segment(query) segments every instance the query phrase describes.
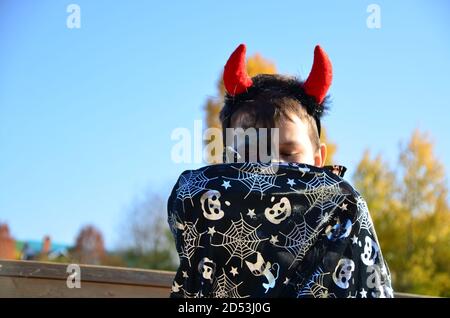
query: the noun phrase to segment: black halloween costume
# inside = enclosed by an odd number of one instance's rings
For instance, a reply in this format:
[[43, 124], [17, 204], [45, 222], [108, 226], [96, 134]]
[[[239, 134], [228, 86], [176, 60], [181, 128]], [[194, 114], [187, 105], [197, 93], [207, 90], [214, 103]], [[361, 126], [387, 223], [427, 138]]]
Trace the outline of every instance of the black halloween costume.
[[187, 171], [181, 175], [168, 200], [168, 212], [169, 222], [180, 258], [180, 265], [173, 283], [171, 297], [392, 297], [393, 293], [391, 286], [389, 270], [384, 261], [366, 203], [357, 191], [342, 178], [345, 168], [337, 166], [320, 168], [303, 164], [225, 163]]

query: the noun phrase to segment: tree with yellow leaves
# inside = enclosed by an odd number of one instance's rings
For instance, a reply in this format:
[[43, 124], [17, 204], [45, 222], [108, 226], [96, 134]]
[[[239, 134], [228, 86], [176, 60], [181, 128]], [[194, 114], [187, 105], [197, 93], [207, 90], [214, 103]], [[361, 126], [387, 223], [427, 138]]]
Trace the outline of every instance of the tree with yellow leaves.
[[329, 140], [327, 131], [325, 127], [321, 127], [321, 134], [320, 138], [321, 142], [326, 144], [327, 146], [327, 153], [325, 163], [325, 165], [332, 165], [336, 163], [332, 160], [334, 160], [334, 156], [337, 150], [337, 145], [330, 140]]
[[368, 150], [364, 155], [353, 177], [356, 187], [366, 199], [374, 221], [382, 250], [391, 270], [394, 289], [398, 291], [432, 295], [450, 296], [450, 211], [447, 200], [447, 191], [444, 167], [436, 158], [433, 151], [433, 144], [428, 135], [417, 130], [412, 135], [407, 145], [400, 149], [398, 170], [392, 170], [380, 155], [372, 159]]

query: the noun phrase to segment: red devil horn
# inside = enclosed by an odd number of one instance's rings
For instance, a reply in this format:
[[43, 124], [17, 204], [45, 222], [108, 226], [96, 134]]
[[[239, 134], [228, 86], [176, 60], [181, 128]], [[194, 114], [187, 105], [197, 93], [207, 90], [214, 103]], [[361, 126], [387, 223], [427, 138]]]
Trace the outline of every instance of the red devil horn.
[[314, 60], [312, 68], [310, 73], [308, 77], [303, 86], [304, 89], [307, 94], [315, 97], [316, 101], [320, 104], [324, 99], [331, 84], [332, 80], [332, 66], [327, 54], [325, 52], [319, 45], [316, 45], [314, 53]]
[[251, 79], [247, 73], [246, 68], [245, 60], [246, 48], [245, 44], [240, 44], [234, 52], [232, 53], [225, 66], [224, 69], [223, 79], [226, 90], [228, 94], [233, 96], [244, 92], [250, 87], [251, 87], [253, 83]]

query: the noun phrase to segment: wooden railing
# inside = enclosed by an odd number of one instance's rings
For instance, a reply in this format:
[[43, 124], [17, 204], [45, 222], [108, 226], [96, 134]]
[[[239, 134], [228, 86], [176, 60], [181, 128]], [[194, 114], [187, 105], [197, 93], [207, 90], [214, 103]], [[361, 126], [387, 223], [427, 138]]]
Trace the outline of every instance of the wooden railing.
[[27, 261], [0, 260], [0, 297], [116, 297], [169, 297], [174, 272], [125, 268], [87, 265], [80, 265], [80, 274], [81, 284], [80, 288], [69, 288], [67, 281], [74, 283], [71, 272], [67, 272], [67, 264]]
[[[68, 264], [28, 261], [0, 260], [0, 297], [127, 297], [165, 298], [169, 296], [174, 275], [174, 272], [114, 267], [85, 265], [80, 265], [80, 288], [71, 288], [75, 279], [68, 270]], [[426, 297], [412, 294], [396, 293], [395, 296], [401, 298]]]

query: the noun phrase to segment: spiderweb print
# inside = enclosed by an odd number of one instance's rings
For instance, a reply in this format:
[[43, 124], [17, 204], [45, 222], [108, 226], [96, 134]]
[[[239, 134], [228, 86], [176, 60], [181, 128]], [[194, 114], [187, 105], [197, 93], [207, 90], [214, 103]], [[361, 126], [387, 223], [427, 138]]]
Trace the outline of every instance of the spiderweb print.
[[360, 228], [359, 226], [359, 230], [358, 234], [362, 229], [368, 230], [366, 231], [370, 233], [373, 226], [373, 224], [368, 208], [366, 201], [360, 196], [359, 196], [356, 203], [358, 212], [357, 222], [359, 222]]
[[241, 261], [241, 266], [242, 268], [244, 259], [257, 252], [258, 245], [263, 241], [269, 238], [260, 239], [257, 234], [257, 230], [261, 225], [261, 224], [256, 227], [252, 227], [252, 226], [245, 222], [241, 214], [240, 220], [236, 222], [232, 220], [232, 223], [225, 233], [222, 233], [218, 231], [216, 233], [222, 236], [222, 240], [220, 244], [213, 244], [211, 241], [211, 246], [222, 246], [226, 249], [230, 256], [226, 263], [227, 264], [234, 257], [238, 257]]
[[306, 198], [310, 206], [306, 213], [315, 208], [320, 209], [322, 216], [325, 210], [332, 209], [333, 212], [335, 208], [339, 207], [341, 203], [345, 200], [346, 194], [343, 194], [342, 190], [339, 185], [341, 181], [337, 181], [328, 175], [324, 172], [320, 173], [314, 174], [313, 178], [309, 181], [305, 182], [300, 179], [297, 180], [305, 185], [305, 189], [300, 190], [292, 189], [298, 193], [303, 194]]
[[175, 211], [171, 211], [170, 216], [169, 214], [168, 220], [169, 226], [171, 231], [174, 236], [176, 235], [178, 230], [182, 228], [183, 226], [180, 219], [178, 215]]
[[275, 243], [272, 245], [286, 249], [294, 258], [289, 268], [290, 269], [297, 261], [301, 261], [306, 253], [313, 244], [320, 230], [312, 228], [304, 221], [299, 224], [296, 224], [295, 226], [289, 234], [279, 233], [285, 237], [285, 241], [284, 245], [280, 245]]
[[269, 164], [257, 163], [245, 162], [240, 168], [232, 167], [238, 171], [238, 178], [225, 177], [228, 179], [236, 180], [242, 183], [249, 191], [244, 199], [252, 192], [259, 192], [262, 198], [265, 191], [274, 187], [279, 188], [275, 183], [278, 176], [285, 175], [277, 175], [274, 169], [273, 165]]
[[180, 175], [179, 186], [176, 190], [177, 198], [183, 201], [189, 198], [193, 207], [193, 201], [192, 199], [195, 195], [204, 190], [207, 190], [206, 186], [209, 181], [219, 178], [218, 177], [210, 178], [206, 177], [204, 173], [207, 170], [197, 171], [192, 171], [192, 170], [187, 173]]
[[241, 282], [238, 284], [234, 284], [232, 280], [227, 276], [224, 269], [222, 268], [223, 274], [216, 278], [216, 279], [213, 286], [213, 298], [245, 298], [249, 297], [249, 295], [245, 296], [241, 296], [238, 291], [238, 287], [243, 283]]
[[331, 274], [328, 272], [324, 273], [320, 266], [312, 275], [312, 276], [308, 281], [304, 287], [297, 293], [297, 298], [307, 297], [320, 298], [336, 298], [335, 293], [329, 293], [323, 282], [325, 276]]
[[189, 266], [191, 266], [190, 260], [192, 256], [197, 248], [204, 248], [200, 244], [201, 236], [206, 233], [206, 231], [199, 233], [196, 228], [197, 220], [194, 224], [191, 222], [185, 222], [183, 231], [182, 235], [183, 239], [183, 243], [181, 246], [181, 250], [180, 257], [188, 258]]

